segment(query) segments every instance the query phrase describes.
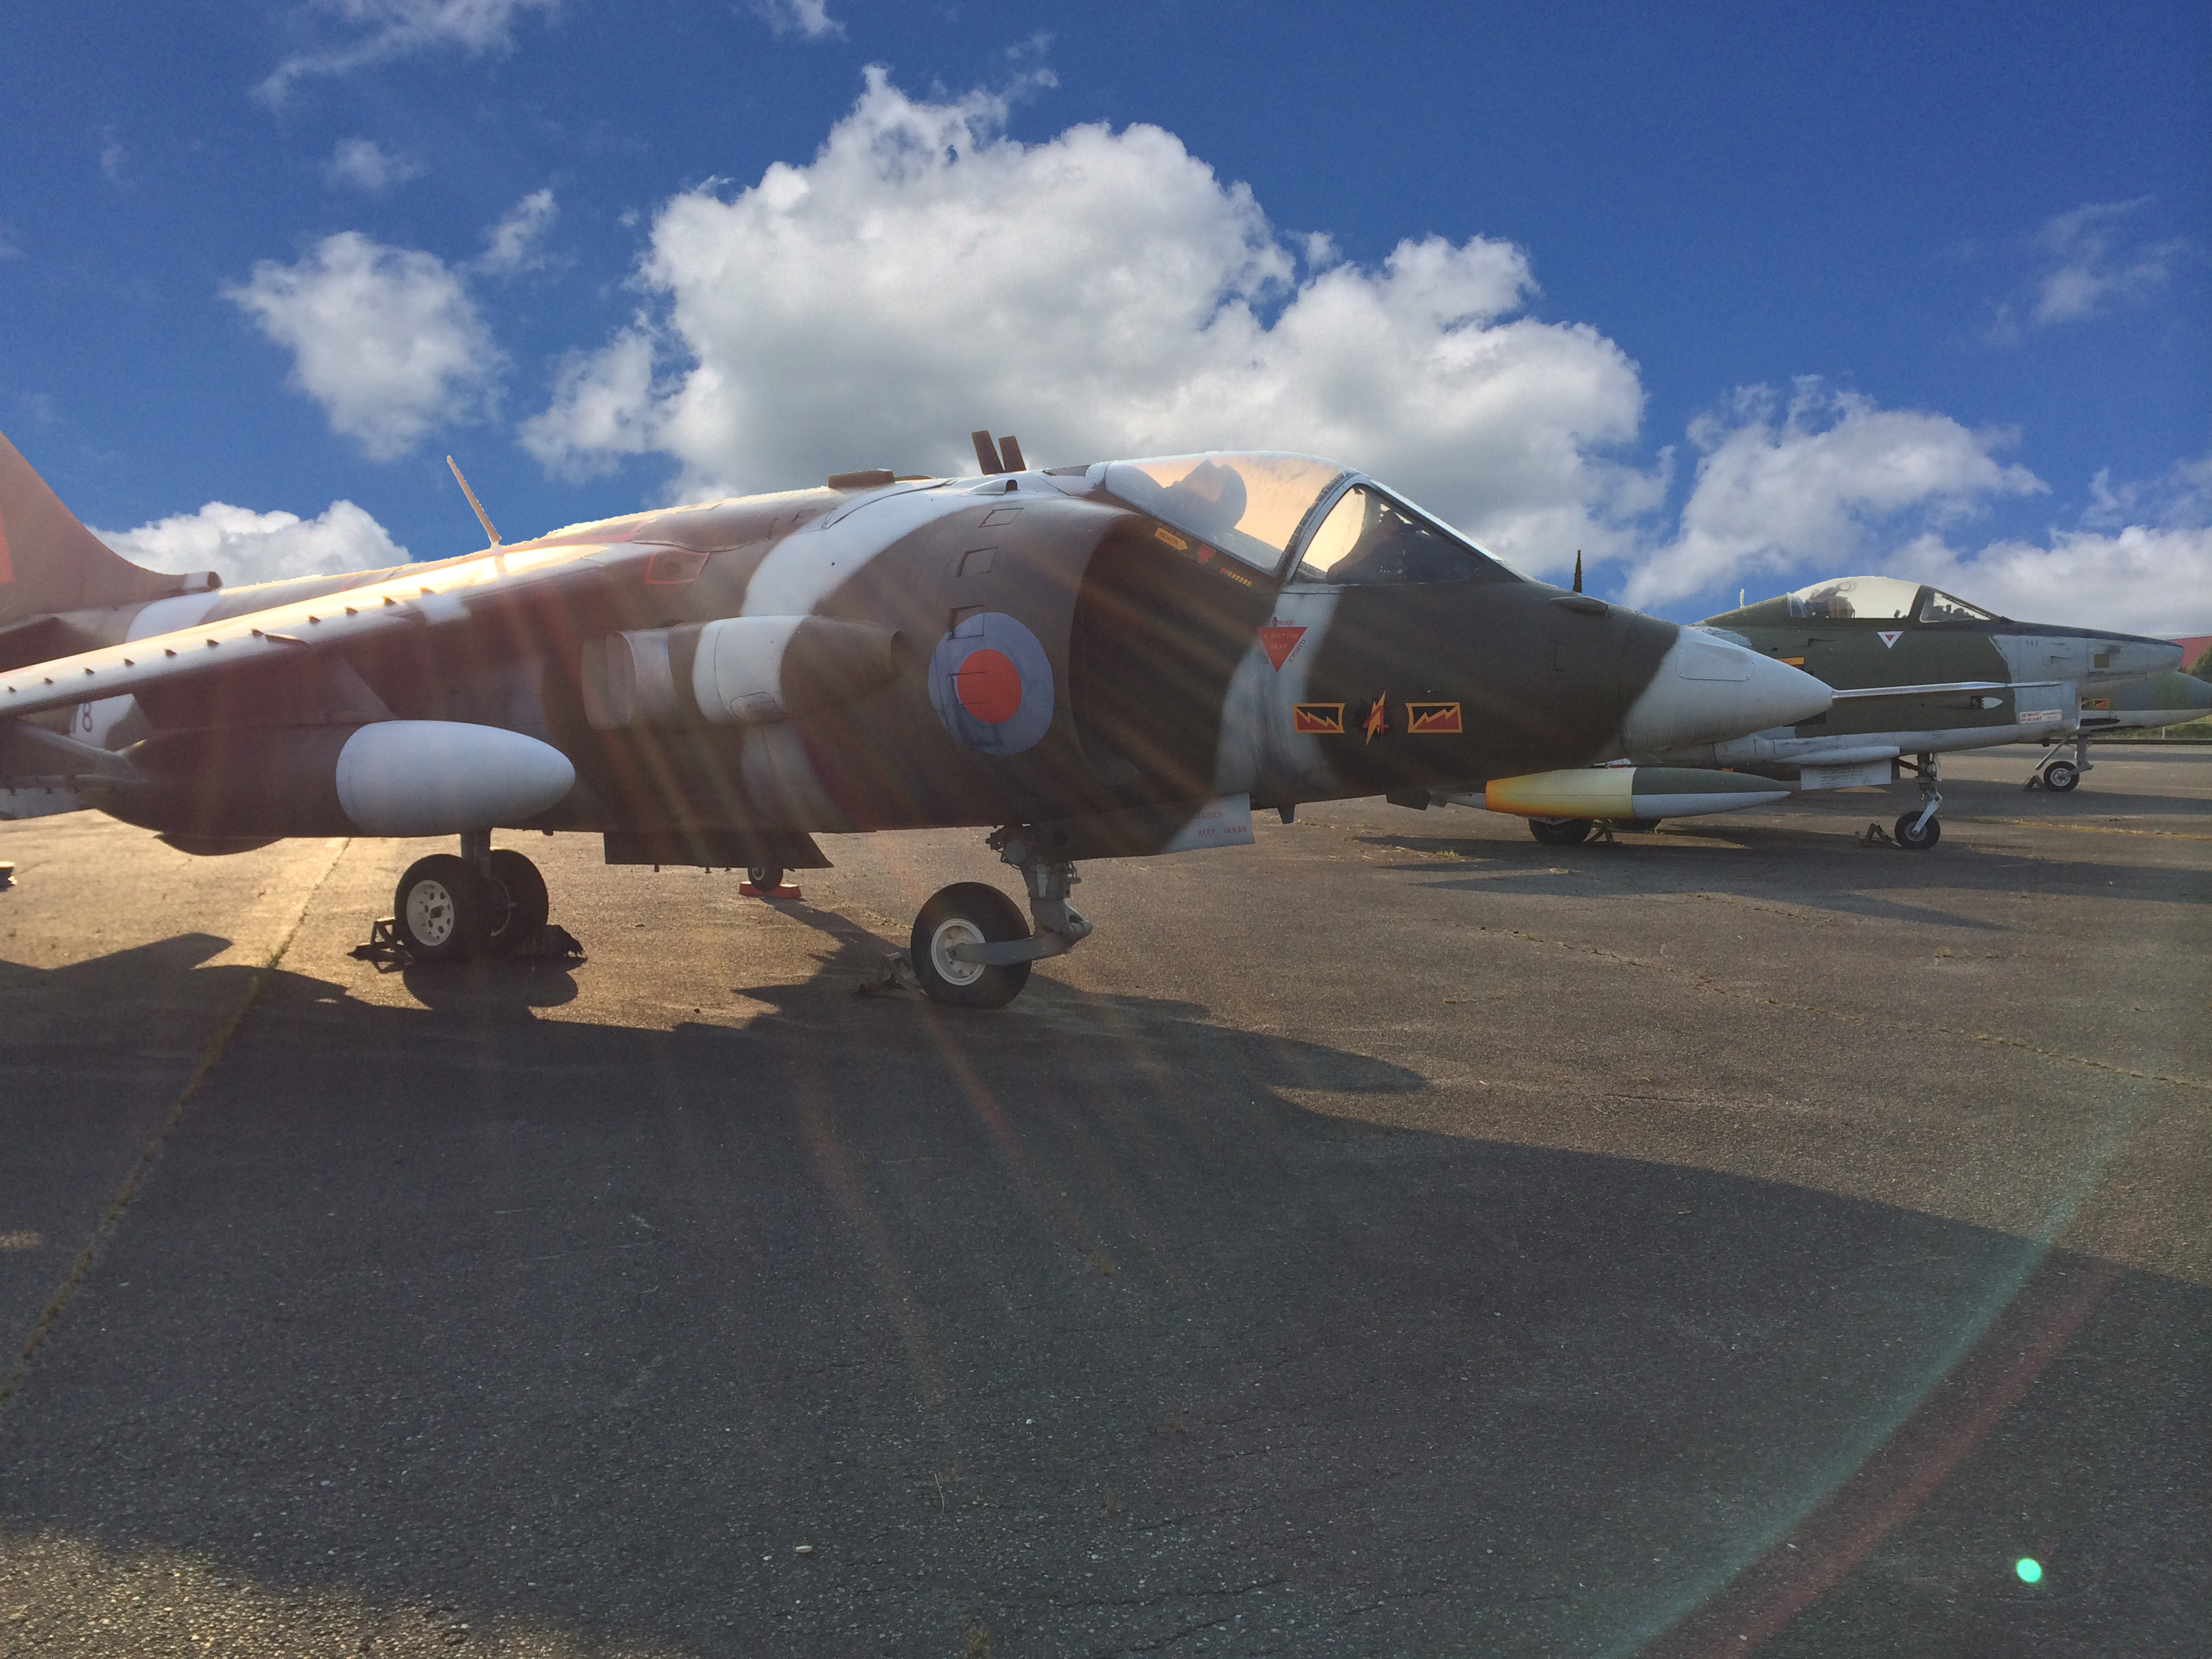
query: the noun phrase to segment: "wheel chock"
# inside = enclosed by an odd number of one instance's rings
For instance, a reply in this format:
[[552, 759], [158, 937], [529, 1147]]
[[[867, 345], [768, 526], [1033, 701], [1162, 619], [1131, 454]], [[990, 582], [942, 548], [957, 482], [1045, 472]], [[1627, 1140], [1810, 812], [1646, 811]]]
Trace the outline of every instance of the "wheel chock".
[[398, 934], [394, 917], [377, 918], [372, 924], [370, 939], [367, 943], [356, 946], [348, 953], [353, 959], [370, 963], [381, 973], [392, 971], [412, 964], [414, 958]]
[[783, 902], [799, 901], [803, 899], [803, 890], [797, 885], [787, 882], [772, 890], [763, 890], [757, 887], [749, 880], [742, 881], [738, 890], [740, 896]]
[[586, 953], [578, 940], [563, 927], [550, 921], [540, 926], [532, 934], [504, 954], [511, 960], [580, 962], [586, 959]]
[[860, 981], [854, 987], [853, 994], [858, 997], [872, 998], [895, 997], [908, 994], [921, 994], [921, 987], [914, 971], [907, 951], [895, 951], [885, 957], [882, 971], [878, 976]]
[[1866, 833], [1856, 838], [1862, 846], [1872, 848], [1898, 848], [1900, 844], [1878, 823], [1869, 823]]
[[[580, 944], [564, 927], [549, 921], [495, 959], [540, 962], [579, 963], [587, 959]], [[347, 953], [354, 959], [372, 963], [382, 974], [416, 965], [416, 959], [398, 933], [394, 917], [382, 917], [373, 921], [370, 939]]]

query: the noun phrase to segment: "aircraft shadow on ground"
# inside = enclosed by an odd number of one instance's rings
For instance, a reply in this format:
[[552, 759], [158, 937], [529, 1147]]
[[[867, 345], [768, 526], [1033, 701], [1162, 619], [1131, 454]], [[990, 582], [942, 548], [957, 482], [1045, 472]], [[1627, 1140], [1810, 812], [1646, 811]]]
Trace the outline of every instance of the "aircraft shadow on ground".
[[[1359, 836], [1362, 845], [1424, 854], [1431, 861], [1393, 866], [1401, 872], [1436, 878], [1423, 884], [1447, 890], [1626, 898], [1682, 890], [1723, 891], [1800, 908], [1984, 931], [2008, 931], [2005, 925], [1960, 915], [1945, 902], [1958, 894], [2031, 892], [2036, 896], [2197, 905], [2212, 904], [2212, 874], [2200, 870], [2024, 855], [2011, 848], [1976, 848], [1961, 833], [1928, 854], [1865, 847], [1850, 839], [1746, 826], [1725, 832], [1700, 826], [1694, 839], [1668, 832], [1569, 848], [1471, 837]], [[1457, 873], [1435, 861], [1446, 857], [1486, 866], [1480, 872]], [[1746, 851], [1771, 854], [1772, 860], [1747, 867]], [[1899, 894], [1928, 894], [1929, 902], [1916, 905]]]
[[[1191, 1005], [1034, 983], [1018, 1018], [853, 995], [885, 944], [830, 912], [812, 915], [832, 947], [806, 981], [743, 991], [772, 1011], [737, 1029], [702, 1021], [667, 1032], [537, 1018], [546, 970], [503, 963], [453, 975], [418, 1007], [370, 1006], [311, 975], [277, 971], [1, 1423], [0, 1578], [17, 1606], [52, 1606], [42, 1559], [202, 1563], [193, 1583], [244, 1585], [272, 1650], [342, 1605], [362, 1634], [404, 1647], [432, 1607], [488, 1644], [507, 1631], [699, 1653], [951, 1651], [983, 1631], [1000, 1654], [1120, 1650], [1233, 1626], [1258, 1646], [1503, 1652], [1628, 1650], [1753, 1558], [1790, 1562], [1779, 1535], [1925, 1400], [2041, 1255], [2033, 1243], [1941, 1218], [1775, 1183], [1624, 1158], [1345, 1125], [1287, 1099], [1286, 1088], [1387, 1094], [1422, 1086], [1413, 1073], [1325, 1045], [1221, 1028]], [[1946, 1430], [1860, 1497], [1899, 1524], [1852, 1533], [1832, 1590], [1768, 1651], [2178, 1648], [2212, 1526], [2194, 1482], [2212, 1413], [2212, 1296], [2154, 1276], [2060, 1259], [2040, 1272], [2097, 1285], [2045, 1365], [1936, 1411]], [[2007, 1577], [2021, 1516], [2071, 1589], [2036, 1600]], [[1917, 1509], [1899, 1498], [1948, 1456], [1958, 1468]]]

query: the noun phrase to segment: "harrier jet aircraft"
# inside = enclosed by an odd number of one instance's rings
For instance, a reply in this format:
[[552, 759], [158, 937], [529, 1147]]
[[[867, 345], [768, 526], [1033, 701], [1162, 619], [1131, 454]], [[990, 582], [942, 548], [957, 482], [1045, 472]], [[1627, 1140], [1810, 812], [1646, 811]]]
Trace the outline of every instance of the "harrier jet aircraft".
[[[608, 862], [748, 868], [758, 887], [825, 862], [813, 833], [974, 825], [1024, 880], [1036, 928], [996, 887], [963, 882], [931, 897], [911, 932], [915, 977], [940, 1002], [997, 1006], [1018, 994], [1034, 961], [1070, 950], [1092, 927], [1069, 902], [1078, 860], [1249, 843], [1251, 809], [1500, 779], [1541, 811], [1547, 775], [1814, 719], [1831, 704], [1826, 684], [1756, 650], [1522, 578], [1370, 477], [1300, 454], [1216, 453], [1030, 470], [1014, 441], [975, 434], [980, 477], [841, 474], [822, 487], [623, 516], [502, 544], [444, 561], [237, 589], [139, 569], [94, 539], [0, 440], [0, 800], [95, 806], [193, 853], [220, 853], [291, 836], [456, 836], [459, 848], [411, 865], [394, 894], [395, 931], [413, 957], [431, 961], [509, 950], [546, 921], [543, 878], [493, 830], [598, 833]], [[1622, 784], [1708, 811], [1772, 785], [1714, 772], [1622, 769]]]
[[[2071, 790], [2087, 765], [2088, 732], [2129, 722], [2112, 717], [2111, 689], [2175, 668], [2181, 647], [2166, 640], [2014, 620], [1995, 615], [1926, 585], [1889, 577], [1860, 576], [1829, 580], [1706, 619], [1701, 629], [1814, 675], [1836, 690], [1832, 709], [1741, 738], [1635, 752], [1660, 764], [1718, 767], [1796, 781], [1807, 791], [1916, 780], [1922, 802], [1897, 820], [1895, 839], [1907, 848], [1931, 848], [1940, 837], [1939, 753], [2023, 742], [2075, 742], [2074, 761], [2053, 755], [2041, 764], [2041, 780], [2051, 789]], [[2192, 706], [2188, 687], [2168, 687], [2182, 710]]]

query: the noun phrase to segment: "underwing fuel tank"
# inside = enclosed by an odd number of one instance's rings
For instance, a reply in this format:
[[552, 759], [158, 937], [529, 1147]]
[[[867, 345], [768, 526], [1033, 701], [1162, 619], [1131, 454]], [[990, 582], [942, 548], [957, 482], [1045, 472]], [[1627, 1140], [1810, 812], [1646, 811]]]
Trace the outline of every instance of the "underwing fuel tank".
[[1565, 769], [1491, 781], [1480, 796], [1451, 796], [1463, 804], [1528, 817], [1649, 820], [1750, 809], [1788, 799], [1791, 791], [1771, 780], [1721, 771], [1681, 768], [1612, 766]]
[[100, 781], [96, 804], [123, 820], [175, 836], [203, 838], [350, 835], [419, 836], [522, 825], [556, 804], [574, 786], [574, 769], [560, 750], [521, 732], [465, 722], [392, 720], [354, 726], [235, 727], [160, 733], [123, 751], [137, 780]]

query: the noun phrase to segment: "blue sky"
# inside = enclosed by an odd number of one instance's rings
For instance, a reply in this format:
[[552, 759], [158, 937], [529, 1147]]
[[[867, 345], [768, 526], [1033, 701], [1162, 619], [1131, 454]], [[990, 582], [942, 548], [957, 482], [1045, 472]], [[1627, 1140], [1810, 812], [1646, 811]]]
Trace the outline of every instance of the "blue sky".
[[1045, 464], [1211, 446], [1315, 448], [1376, 473], [1535, 573], [1559, 576], [1583, 547], [1598, 590], [1681, 618], [1848, 570], [1916, 573], [2014, 614], [2180, 633], [2212, 625], [2212, 12], [2194, 5], [1513, 7], [772, 3], [618, 8], [598, 0], [312, 0], [307, 4], [19, 8], [0, 64], [0, 425], [82, 518], [149, 562], [224, 567], [232, 578], [465, 551], [474, 527], [441, 459], [455, 453], [508, 537], [680, 496], [802, 484], [845, 467], [959, 468], [971, 427], [1016, 431]]

